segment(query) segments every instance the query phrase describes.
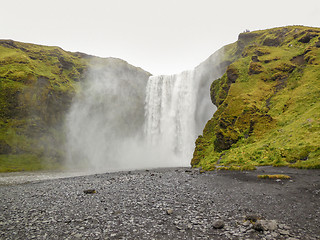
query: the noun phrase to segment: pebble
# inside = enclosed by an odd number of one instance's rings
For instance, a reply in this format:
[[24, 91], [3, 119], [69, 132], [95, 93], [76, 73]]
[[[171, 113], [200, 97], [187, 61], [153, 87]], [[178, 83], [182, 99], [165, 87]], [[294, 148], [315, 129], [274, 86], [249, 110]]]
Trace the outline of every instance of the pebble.
[[96, 190], [94, 189], [89, 189], [82, 191], [86, 194], [92, 194], [96, 193]]
[[285, 230], [281, 230], [280, 228], [279, 233], [282, 235], [289, 235], [290, 234], [289, 231]]
[[[177, 171], [170, 169], [162, 170], [136, 171], [105, 174], [72, 178], [56, 179], [17, 185], [0, 186], [0, 239], [42, 239], [46, 236], [51, 239], [190, 239], [276, 239], [292, 237], [291, 240], [300, 239], [317, 239], [316, 228], [313, 233], [307, 224], [303, 230], [295, 226], [293, 220], [286, 220], [290, 214], [280, 211], [270, 214], [276, 220], [260, 217], [271, 211], [279, 210], [284, 198], [277, 190], [275, 195], [271, 195], [269, 185], [259, 186], [253, 190], [252, 186], [245, 182], [226, 177], [219, 177], [219, 173], [209, 172], [202, 174], [195, 170], [184, 169]], [[296, 201], [294, 207], [297, 212], [300, 206], [305, 206], [308, 198], [305, 197], [299, 206]], [[261, 222], [264, 230], [258, 231], [254, 229], [254, 224]], [[96, 193], [93, 197], [85, 195]], [[91, 189], [91, 193], [84, 192]]]
[[212, 223], [214, 224], [212, 224], [215, 229], [222, 229], [225, 225], [224, 221], [220, 220], [217, 220]]
[[77, 233], [77, 234], [74, 235], [75, 238], [82, 238], [82, 234]]
[[173, 214], [173, 209], [168, 209], [167, 212], [168, 216], [169, 215]]

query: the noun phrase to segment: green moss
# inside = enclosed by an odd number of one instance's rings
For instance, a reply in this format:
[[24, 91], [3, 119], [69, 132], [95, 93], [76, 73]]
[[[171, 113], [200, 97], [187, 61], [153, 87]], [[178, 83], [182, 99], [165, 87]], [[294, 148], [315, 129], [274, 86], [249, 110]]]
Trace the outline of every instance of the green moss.
[[239, 169], [244, 166], [257, 166], [262, 165], [285, 166], [304, 168], [318, 168], [320, 160], [319, 154], [320, 132], [320, 101], [320, 69], [319, 65], [320, 55], [320, 49], [315, 46], [317, 37], [312, 38], [308, 43], [298, 42], [307, 32], [320, 37], [320, 28], [294, 27], [279, 28], [267, 30], [241, 34], [237, 43], [232, 45], [238, 47], [233, 52], [241, 52], [227, 69], [236, 75], [235, 81], [230, 81], [230, 73], [226, 72], [221, 78], [213, 82], [210, 90], [212, 99], [218, 108], [212, 119], [207, 122], [202, 136], [197, 139], [192, 166], [201, 167], [208, 169], [216, 167], [228, 169]]
[[49, 170], [54, 170], [61, 169], [61, 165], [58, 163], [54, 161], [50, 161], [49, 159], [45, 159], [33, 154], [9, 154], [11, 155], [4, 154], [0, 154], [0, 172], [7, 172], [28, 171]]
[[1, 171], [35, 170], [46, 168], [52, 168], [53, 165], [59, 165], [59, 161], [63, 158], [63, 151], [60, 142], [63, 142], [63, 134], [62, 126], [65, 113], [69, 106], [77, 88], [77, 82], [82, 78], [89, 61], [80, 55], [64, 51], [57, 47], [49, 47], [23, 43], [7, 40], [0, 40], [0, 152], [1, 156], [0, 167]]
[[258, 175], [258, 178], [265, 179], [291, 179], [291, 177], [287, 175], [279, 174], [275, 175]]

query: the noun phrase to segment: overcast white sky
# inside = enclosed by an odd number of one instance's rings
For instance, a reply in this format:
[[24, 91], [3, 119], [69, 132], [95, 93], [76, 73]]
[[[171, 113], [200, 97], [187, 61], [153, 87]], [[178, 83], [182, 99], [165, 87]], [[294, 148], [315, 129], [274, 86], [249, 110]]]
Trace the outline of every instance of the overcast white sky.
[[102, 57], [118, 57], [144, 69], [155, 75], [176, 73], [193, 68], [221, 47], [237, 40], [238, 34], [246, 30], [256, 30], [288, 25], [300, 25], [320, 27], [320, 0], [305, 0], [301, 1], [283, 0], [271, 0], [265, 1], [249, 0], [112, 0], [3, 0], [1, 4], [0, 25], [0, 39], [9, 39], [46, 45], [59, 46], [68, 51], [78, 51]]

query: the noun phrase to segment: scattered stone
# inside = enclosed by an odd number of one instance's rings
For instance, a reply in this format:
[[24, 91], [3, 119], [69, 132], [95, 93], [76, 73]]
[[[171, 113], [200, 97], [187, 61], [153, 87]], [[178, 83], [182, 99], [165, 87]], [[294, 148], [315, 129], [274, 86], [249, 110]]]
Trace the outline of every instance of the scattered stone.
[[169, 215], [173, 214], [173, 209], [169, 209], [165, 212], [167, 212], [167, 215]]
[[273, 231], [277, 229], [278, 227], [277, 221], [275, 220], [258, 220], [257, 223], [260, 223], [263, 227], [265, 231]]
[[246, 227], [250, 225], [250, 222], [249, 221], [245, 221], [242, 225]]
[[292, 229], [289, 227], [290, 226], [284, 225], [283, 229], [288, 230]]
[[182, 227], [177, 225], [176, 228], [179, 230], [183, 230], [183, 228]]
[[289, 231], [285, 230], [281, 230], [280, 228], [279, 233], [282, 235], [289, 235], [290, 234]]
[[257, 231], [264, 231], [265, 230], [263, 224], [262, 226], [261, 222], [257, 222], [253, 224], [253, 229]]
[[[302, 218], [290, 219], [287, 210], [292, 208], [281, 208], [277, 221], [262, 218], [269, 215], [267, 208], [279, 203], [286, 207], [285, 202], [279, 201], [279, 188], [272, 193], [261, 188], [260, 182], [254, 192], [245, 183], [243, 192], [238, 190], [242, 180], [232, 180], [235, 186], [214, 180], [220, 179], [219, 173], [211, 172], [201, 177], [194, 174], [185, 174], [186, 168], [177, 172], [173, 170], [143, 171], [132, 171], [130, 176], [128, 172], [120, 173], [108, 173], [100, 177], [92, 176], [69, 179], [44, 181], [37, 184], [29, 184], [0, 187], [0, 201], [3, 213], [0, 217], [0, 239], [80, 239], [145, 239], [169, 239], [252, 239], [270, 240], [277, 239], [305, 239], [316, 240], [318, 219], [308, 212], [304, 215], [298, 207], [305, 203], [307, 199], [303, 198], [300, 205], [295, 202], [293, 209], [303, 215], [303, 221], [308, 216], [314, 217], [301, 226]], [[89, 197], [83, 193], [84, 189], [91, 190], [89, 186], [99, 186], [98, 194]], [[245, 178], [250, 175], [252, 180], [256, 179], [256, 174], [240, 174]], [[275, 184], [265, 185], [273, 191]], [[315, 200], [317, 196], [310, 192], [310, 198]], [[285, 186], [292, 189], [296, 184], [289, 184]], [[213, 179], [204, 186], [202, 182]], [[261, 207], [261, 200], [266, 204]], [[299, 182], [299, 178], [295, 178], [295, 182]], [[44, 203], [51, 207], [45, 208]], [[192, 173], [199, 172], [192, 169]], [[221, 178], [229, 180], [234, 178]], [[150, 177], [153, 172], [155, 177]], [[245, 201], [245, 205], [240, 204]], [[292, 226], [292, 231], [288, 226]]]
[[82, 191], [86, 194], [92, 194], [96, 193], [96, 190], [94, 189], [89, 189]]
[[248, 214], [245, 218], [245, 220], [253, 222], [256, 222], [259, 218], [260, 220], [260, 216], [253, 214], [249, 215]]
[[225, 225], [224, 221], [220, 220], [217, 220], [213, 222], [213, 227], [216, 229], [222, 229]]
[[76, 238], [80, 238], [78, 239], [82, 238], [82, 234], [78, 233], [73, 236]]

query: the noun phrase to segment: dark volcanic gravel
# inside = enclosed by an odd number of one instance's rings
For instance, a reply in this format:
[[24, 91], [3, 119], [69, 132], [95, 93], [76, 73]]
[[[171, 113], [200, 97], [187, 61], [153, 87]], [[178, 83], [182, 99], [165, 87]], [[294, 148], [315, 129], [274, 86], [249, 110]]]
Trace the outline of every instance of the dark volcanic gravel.
[[[202, 173], [196, 169], [183, 168], [111, 173], [78, 177], [31, 182], [22, 184], [0, 185], [0, 239], [292, 239], [320, 239], [320, 170], [299, 170], [295, 169], [263, 167], [251, 172], [216, 171]], [[256, 175], [282, 173], [292, 176], [291, 180], [282, 180], [258, 179]], [[256, 219], [263, 219], [255, 223]]]

